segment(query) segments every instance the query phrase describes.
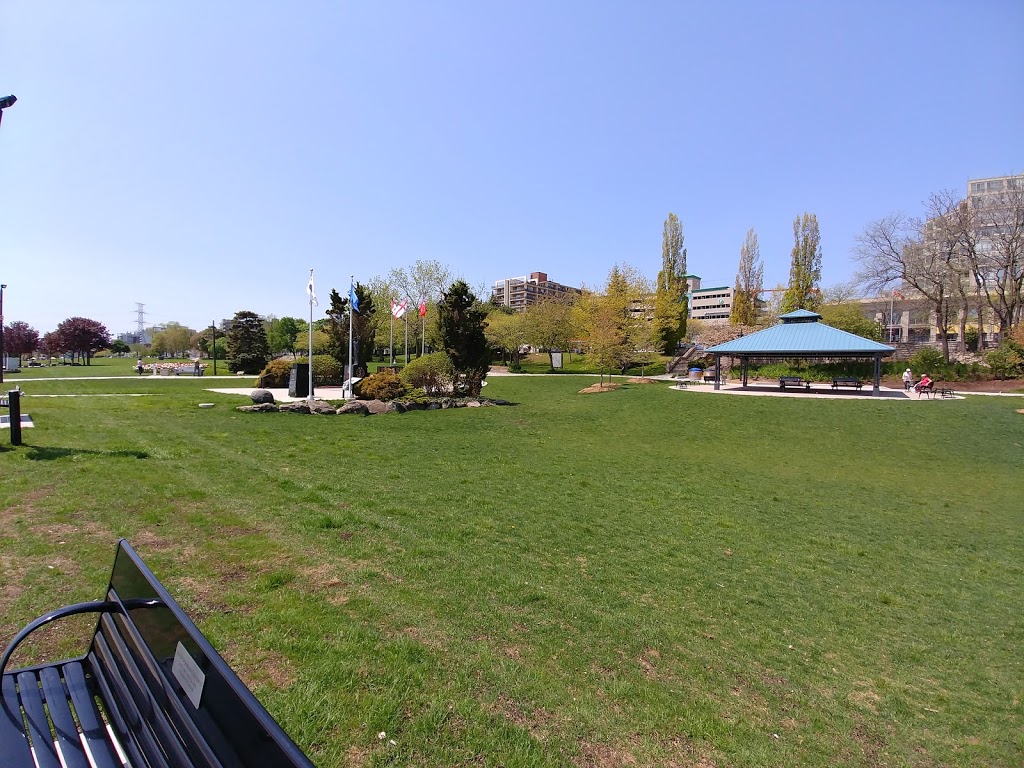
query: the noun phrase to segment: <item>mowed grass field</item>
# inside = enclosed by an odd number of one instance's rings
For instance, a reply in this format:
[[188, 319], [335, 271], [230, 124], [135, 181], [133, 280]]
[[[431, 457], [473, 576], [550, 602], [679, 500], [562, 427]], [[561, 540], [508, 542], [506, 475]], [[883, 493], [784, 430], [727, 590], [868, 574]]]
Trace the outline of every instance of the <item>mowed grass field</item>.
[[[127, 537], [282, 725], [320, 766], [1018, 766], [1024, 763], [1024, 414], [1024, 399], [975, 397], [957, 401], [886, 402], [714, 396], [639, 384], [596, 395], [577, 395], [590, 377], [493, 378], [484, 393], [517, 405], [360, 418], [237, 413], [242, 399], [205, 392], [203, 379], [26, 382], [25, 410], [37, 421], [19, 449], [0, 446], [0, 636], [5, 640], [32, 618], [56, 606], [101, 596], [118, 536]], [[72, 654], [87, 622], [46, 632], [18, 661]], [[148, 396], [48, 398], [43, 394], [148, 394]]]

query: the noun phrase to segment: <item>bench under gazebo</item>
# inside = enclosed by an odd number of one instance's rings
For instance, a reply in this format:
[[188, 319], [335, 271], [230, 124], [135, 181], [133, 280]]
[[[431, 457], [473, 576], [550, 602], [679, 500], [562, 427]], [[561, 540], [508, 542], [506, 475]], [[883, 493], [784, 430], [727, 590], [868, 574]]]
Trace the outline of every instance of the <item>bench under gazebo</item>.
[[[713, 355], [715, 360], [714, 389], [719, 390], [721, 386], [721, 357], [739, 358], [742, 365], [742, 383], [745, 388], [748, 382], [748, 366], [751, 358], [814, 359], [874, 359], [874, 369], [872, 395], [880, 394], [881, 361], [895, 352], [893, 347], [821, 323], [821, 314], [801, 309], [780, 316], [779, 324], [707, 349], [707, 353]], [[840, 377], [833, 380], [833, 388], [846, 382], [853, 383], [853, 379]], [[780, 380], [780, 388], [785, 388], [787, 376]]]

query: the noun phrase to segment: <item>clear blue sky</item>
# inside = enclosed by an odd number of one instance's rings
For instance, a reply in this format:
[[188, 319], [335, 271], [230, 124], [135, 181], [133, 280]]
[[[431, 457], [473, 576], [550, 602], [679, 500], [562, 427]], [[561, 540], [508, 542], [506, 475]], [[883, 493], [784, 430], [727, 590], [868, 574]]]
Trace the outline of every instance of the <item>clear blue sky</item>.
[[852, 240], [867, 222], [896, 209], [916, 213], [929, 192], [964, 188], [967, 179], [1024, 170], [1024, 4], [1020, 0], [863, 2], [444, 2], [101, 2], [10, 0], [0, 6], [0, 93], [19, 96], [0, 126], [0, 281], [8, 284], [4, 315], [47, 332], [68, 315], [95, 317], [115, 333], [135, 327], [134, 302], [145, 302], [151, 324], [175, 320], [197, 328], [240, 310], [305, 317], [307, 269], [315, 267], [319, 295], [420, 259], [438, 259], [474, 286], [540, 269], [564, 284], [600, 285], [613, 263], [628, 262], [653, 277], [659, 268], [662, 223], [670, 210], [682, 218], [690, 270], [710, 284], [732, 284], [745, 231], [757, 229], [768, 286], [787, 281], [794, 216], [816, 212], [821, 226], [826, 286], [850, 277]]

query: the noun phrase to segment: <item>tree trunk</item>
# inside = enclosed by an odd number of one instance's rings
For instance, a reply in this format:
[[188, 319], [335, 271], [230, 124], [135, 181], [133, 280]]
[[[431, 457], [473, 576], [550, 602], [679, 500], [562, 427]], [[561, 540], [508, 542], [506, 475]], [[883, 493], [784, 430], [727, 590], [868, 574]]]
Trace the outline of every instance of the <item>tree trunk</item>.
[[966, 340], [967, 316], [968, 311], [966, 301], [965, 299], [960, 313], [958, 346], [960, 355], [964, 355], [967, 353]]

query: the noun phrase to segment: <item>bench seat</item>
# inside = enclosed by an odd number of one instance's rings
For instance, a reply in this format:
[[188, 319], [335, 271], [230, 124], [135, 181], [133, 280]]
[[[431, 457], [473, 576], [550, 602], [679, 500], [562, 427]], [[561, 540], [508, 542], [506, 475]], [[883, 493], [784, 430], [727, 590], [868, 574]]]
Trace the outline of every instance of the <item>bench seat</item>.
[[784, 390], [787, 385], [794, 386], [803, 386], [809, 391], [811, 384], [811, 380], [806, 380], [801, 377], [791, 376], [783, 376], [779, 378], [779, 388]]
[[862, 389], [863, 383], [858, 377], [833, 377], [831, 385], [831, 389], [836, 389], [841, 386], [848, 386], [858, 390]]

